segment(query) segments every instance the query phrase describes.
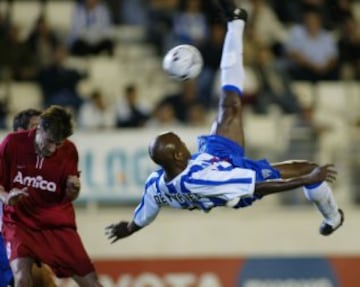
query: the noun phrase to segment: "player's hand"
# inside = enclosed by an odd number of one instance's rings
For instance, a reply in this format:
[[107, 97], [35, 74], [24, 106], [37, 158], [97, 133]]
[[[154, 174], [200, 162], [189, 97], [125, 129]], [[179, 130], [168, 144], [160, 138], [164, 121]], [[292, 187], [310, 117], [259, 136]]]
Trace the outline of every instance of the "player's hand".
[[68, 176], [66, 184], [66, 197], [72, 201], [76, 199], [78, 196], [80, 191], [81, 185], [79, 177], [74, 175], [70, 175], [72, 176]]
[[335, 181], [336, 180], [337, 172], [333, 164], [326, 164], [328, 165], [321, 166], [316, 168], [310, 173], [308, 178], [310, 182], [309, 184], [312, 184], [324, 181], [330, 182], [331, 183]]
[[128, 228], [129, 222], [125, 221], [118, 222], [120, 223], [110, 225], [105, 228], [105, 234], [111, 242], [111, 244], [122, 238], [129, 236], [131, 234]]
[[25, 187], [21, 189], [15, 188], [13, 188], [8, 194], [4, 203], [12, 206], [17, 204], [23, 197], [28, 196], [28, 195], [27, 191], [26, 193], [27, 187]]

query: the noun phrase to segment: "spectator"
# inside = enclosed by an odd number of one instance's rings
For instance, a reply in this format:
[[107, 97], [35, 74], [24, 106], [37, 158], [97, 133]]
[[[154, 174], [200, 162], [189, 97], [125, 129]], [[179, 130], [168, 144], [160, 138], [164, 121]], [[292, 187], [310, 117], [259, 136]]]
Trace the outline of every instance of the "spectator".
[[84, 56], [98, 54], [105, 52], [111, 56], [113, 53], [113, 47], [114, 45], [110, 35], [111, 19], [108, 7], [99, 0], [85, 0], [84, 3], [78, 3], [75, 8], [69, 39], [71, 55]]
[[274, 11], [281, 22], [287, 25], [292, 25], [292, 24], [301, 22], [301, 12], [302, 4], [303, 0], [294, 0], [290, 1], [276, 0], [272, 0], [272, 6], [274, 10]]
[[156, 106], [150, 119], [147, 121], [146, 126], [147, 127], [157, 128], [161, 128], [165, 129], [180, 125], [180, 123], [176, 117], [174, 108], [169, 102], [162, 100], [158, 102]]
[[349, 78], [360, 80], [360, 34], [357, 23], [353, 17], [349, 15], [342, 24], [340, 38], [338, 43], [339, 49], [340, 58], [340, 62], [343, 68], [348, 71]]
[[225, 31], [225, 26], [221, 23], [215, 23], [211, 25], [210, 38], [198, 48], [203, 56], [204, 66], [199, 78], [199, 93], [200, 99], [205, 107], [211, 107], [217, 104], [213, 103], [213, 98], [212, 91], [215, 78], [220, 62], [222, 50], [222, 44], [224, 39]]
[[259, 42], [260, 40], [263, 44], [272, 48], [276, 55], [282, 56], [283, 52], [283, 44], [287, 37], [287, 32], [285, 28], [279, 20], [269, 5], [267, 1], [263, 0], [252, 0], [253, 8], [251, 16], [249, 21], [254, 31], [254, 35]]
[[253, 108], [257, 113], [266, 114], [271, 103], [279, 106], [284, 113], [291, 114], [299, 112], [299, 106], [296, 97], [292, 91], [289, 77], [288, 77], [284, 66], [274, 59], [273, 55], [269, 47], [263, 45], [258, 51], [254, 68], [256, 74], [258, 78], [259, 90], [254, 102], [253, 103]]
[[9, 24], [6, 18], [2, 13], [0, 10], [0, 41], [3, 41], [7, 33], [8, 28]]
[[38, 77], [39, 84], [42, 90], [43, 96], [43, 103], [45, 107], [52, 105], [58, 105], [71, 108], [76, 113], [77, 113], [83, 101], [77, 90], [77, 85], [86, 75], [75, 70], [64, 66], [64, 62], [66, 57], [66, 49], [62, 46], [57, 46], [53, 55], [53, 60], [51, 65], [41, 70]]
[[27, 48], [25, 44], [20, 41], [19, 34], [19, 29], [16, 25], [11, 25], [7, 31], [4, 41], [0, 41], [0, 74], [4, 75], [10, 75], [11, 78], [16, 81], [24, 81], [35, 80], [36, 72], [34, 68], [30, 51]]
[[79, 127], [88, 130], [100, 130], [100, 129], [112, 127], [114, 124], [112, 113], [109, 109], [108, 110], [104, 101], [103, 95], [100, 90], [96, 90], [90, 95], [92, 96], [81, 105], [79, 112]]
[[[141, 26], [145, 26], [147, 21], [146, 16], [147, 18], [147, 12], [144, 6], [146, 5], [143, 3], [149, 0], [121, 0], [120, 3], [118, 11], [120, 22], [120, 24], [129, 25]], [[120, 1], [116, 1], [114, 2], [118, 2]]]
[[191, 44], [197, 46], [203, 43], [207, 38], [209, 29], [206, 17], [204, 14], [201, 0], [185, 0], [183, 8], [175, 15], [173, 23], [173, 31], [175, 44], [182, 44], [180, 43]]
[[195, 127], [200, 127], [205, 126], [208, 124], [207, 119], [207, 114], [204, 108], [204, 106], [199, 103], [195, 103], [188, 107], [186, 115], [186, 121], [190, 126]]
[[150, 1], [145, 1], [147, 5], [146, 9], [148, 14], [147, 19], [148, 23], [147, 23], [145, 28], [147, 41], [154, 45], [159, 55], [163, 54], [167, 48], [166, 42], [168, 41], [168, 35], [171, 31], [173, 23], [174, 14], [178, 5], [179, 0], [148, 0]]
[[287, 43], [287, 49], [290, 62], [290, 72], [295, 80], [306, 80], [315, 82], [322, 80], [338, 80], [338, 69], [337, 65], [338, 53], [334, 39], [330, 33], [323, 29], [320, 15], [317, 10], [311, 9], [304, 12], [304, 23], [296, 26], [291, 29]]
[[180, 92], [174, 94], [168, 95], [164, 97], [163, 101], [170, 104], [173, 107], [176, 117], [180, 122], [185, 123], [187, 122], [187, 113], [189, 108], [193, 105], [198, 103], [197, 84], [196, 80], [189, 80], [182, 83], [182, 88]]
[[[7, 101], [3, 99], [0, 102], [0, 129], [5, 129], [6, 127], [6, 121], [8, 113], [8, 108]], [[0, 96], [3, 96], [1, 93]]]
[[59, 42], [55, 33], [55, 32], [50, 29], [47, 19], [44, 15], [40, 15], [36, 21], [34, 26], [26, 42], [27, 45], [31, 52], [34, 59], [34, 62], [37, 68], [40, 69], [46, 66], [50, 65], [55, 47], [59, 44]]
[[118, 100], [116, 107], [116, 127], [140, 127], [144, 125], [149, 116], [147, 110], [144, 105], [141, 105], [138, 101], [138, 90], [135, 84], [128, 84], [125, 88], [123, 97]]

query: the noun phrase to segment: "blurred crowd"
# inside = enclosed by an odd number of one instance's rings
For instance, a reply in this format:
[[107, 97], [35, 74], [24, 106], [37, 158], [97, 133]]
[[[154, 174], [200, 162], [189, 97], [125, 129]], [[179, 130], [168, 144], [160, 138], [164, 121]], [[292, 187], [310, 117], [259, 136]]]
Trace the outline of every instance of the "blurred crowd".
[[[208, 4], [209, 0], [90, 0], [74, 1], [70, 29], [64, 35], [52, 27], [44, 9], [35, 19], [29, 33], [23, 35], [21, 28], [12, 19], [12, 6], [16, 0], [8, 1], [5, 10], [0, 12], [0, 82], [34, 82], [40, 87], [43, 107], [55, 104], [69, 107], [77, 117], [80, 128], [87, 129], [117, 128], [178, 125], [203, 125], [208, 123], [208, 114], [214, 109], [219, 89], [219, 66], [226, 23], [215, 7]], [[290, 1], [274, 0], [238, 0], [249, 13], [245, 37], [244, 52], [247, 80], [244, 99], [255, 114], [267, 114], [270, 107], [276, 105], [283, 113], [297, 115], [306, 119], [306, 112], [300, 104], [292, 84], [295, 80], [312, 82], [352, 80], [357, 82], [360, 78], [360, 24], [354, 13], [352, 0], [294, 0]], [[119, 93], [114, 105], [109, 105], [104, 101], [103, 90], [96, 89], [86, 96], [79, 92], [78, 85], [89, 76], [87, 72], [68, 67], [64, 63], [68, 56], [83, 58], [102, 56], [113, 58], [118, 41], [111, 33], [112, 28], [121, 25], [140, 26], [145, 32], [144, 40], [155, 48], [155, 56], [160, 63], [163, 55], [172, 46], [182, 43], [192, 44], [199, 48], [204, 58], [204, 69], [198, 79], [182, 83], [176, 92], [158, 96], [158, 101], [152, 108], [142, 101], [135, 81], [127, 83]], [[0, 115], [2, 128], [7, 114], [6, 97], [1, 97]], [[49, 1], [43, 0], [34, 0], [45, 7]]]

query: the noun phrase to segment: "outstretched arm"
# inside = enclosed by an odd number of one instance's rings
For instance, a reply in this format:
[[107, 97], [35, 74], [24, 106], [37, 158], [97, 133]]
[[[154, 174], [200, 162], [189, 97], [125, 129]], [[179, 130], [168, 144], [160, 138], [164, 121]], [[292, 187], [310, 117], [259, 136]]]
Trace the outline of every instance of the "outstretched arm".
[[336, 172], [333, 165], [330, 164], [315, 168], [313, 171], [305, 175], [297, 177], [286, 179], [275, 180], [262, 182], [256, 184], [255, 189], [254, 196], [264, 196], [275, 193], [286, 191], [306, 185], [313, 184], [324, 181], [333, 182], [336, 178]]
[[148, 182], [144, 185], [147, 187], [143, 194], [142, 198], [136, 209], [135, 208], [134, 216], [131, 222], [125, 221], [121, 221], [117, 223], [109, 225], [105, 229], [105, 233], [109, 240], [113, 243], [123, 238], [127, 237], [131, 235], [135, 232], [150, 224], [156, 217], [160, 210], [160, 206], [155, 199], [156, 195], [152, 194], [157, 190], [152, 189], [150, 184], [147, 183], [149, 182], [153, 182], [154, 175], [157, 176], [157, 173], [155, 173], [150, 177]]
[[111, 243], [115, 243], [118, 240], [129, 236], [143, 227], [136, 225], [134, 221], [129, 222], [125, 221], [118, 222], [120, 223], [109, 225], [111, 226], [106, 227], [106, 231], [105, 233], [107, 236], [110, 241], [111, 239]]

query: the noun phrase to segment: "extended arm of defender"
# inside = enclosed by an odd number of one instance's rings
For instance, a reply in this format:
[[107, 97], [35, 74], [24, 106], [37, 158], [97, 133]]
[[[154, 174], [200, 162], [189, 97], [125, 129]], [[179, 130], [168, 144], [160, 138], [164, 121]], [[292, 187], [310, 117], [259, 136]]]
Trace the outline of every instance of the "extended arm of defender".
[[306, 185], [313, 184], [324, 181], [333, 182], [336, 178], [336, 174], [337, 174], [332, 165], [325, 165], [315, 169], [310, 173], [306, 175], [298, 177], [288, 179], [284, 179], [269, 181], [262, 182], [255, 185], [255, 189], [254, 196], [263, 196], [271, 194], [285, 191], [297, 188]]

